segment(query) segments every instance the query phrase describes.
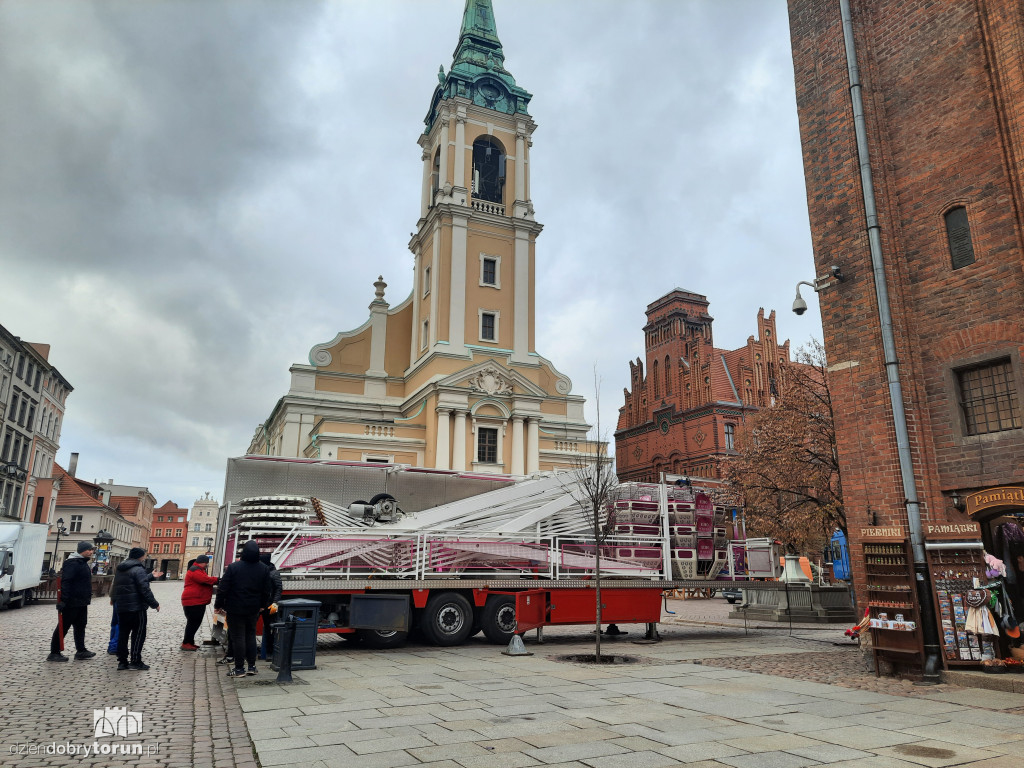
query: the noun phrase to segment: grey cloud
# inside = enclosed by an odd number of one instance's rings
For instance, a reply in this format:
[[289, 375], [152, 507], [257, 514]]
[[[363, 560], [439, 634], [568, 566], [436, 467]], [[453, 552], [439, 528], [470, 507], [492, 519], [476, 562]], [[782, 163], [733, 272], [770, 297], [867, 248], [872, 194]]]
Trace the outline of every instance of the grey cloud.
[[[240, 453], [288, 384], [288, 364], [305, 361], [309, 347], [364, 322], [375, 276], [383, 273], [392, 305], [408, 296], [412, 260], [405, 245], [419, 215], [419, 136], [439, 65], [449, 66], [462, 14], [462, 0], [206, 1], [101, 2], [13, 0], [0, 5], [0, 254], [5, 280], [20, 286], [0, 309], [0, 320], [18, 335], [51, 343], [53, 360], [74, 384], [61, 451], [81, 450], [83, 474], [151, 485], [159, 498], [187, 503], [207, 489], [219, 493], [225, 457]], [[788, 319], [793, 284], [812, 271], [784, 1], [494, 0], [509, 69], [535, 97], [530, 110], [540, 125], [531, 155], [534, 203], [545, 230], [538, 243], [538, 347], [590, 397], [595, 363], [602, 378], [602, 427], [612, 428], [630, 358], [640, 355], [646, 303], [679, 284], [711, 298], [719, 345], [739, 345], [750, 334], [758, 305], [780, 310], [780, 334], [807, 338], [816, 318]]]

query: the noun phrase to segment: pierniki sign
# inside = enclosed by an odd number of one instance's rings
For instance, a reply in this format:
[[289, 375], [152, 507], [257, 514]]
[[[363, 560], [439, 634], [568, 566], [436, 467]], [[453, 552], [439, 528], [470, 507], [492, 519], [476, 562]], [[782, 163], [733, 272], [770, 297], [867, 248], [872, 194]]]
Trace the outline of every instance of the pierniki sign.
[[901, 526], [875, 526], [871, 527], [864, 527], [860, 529], [860, 534], [863, 539], [877, 539], [881, 538], [892, 539], [900, 539], [905, 538], [905, 529]]

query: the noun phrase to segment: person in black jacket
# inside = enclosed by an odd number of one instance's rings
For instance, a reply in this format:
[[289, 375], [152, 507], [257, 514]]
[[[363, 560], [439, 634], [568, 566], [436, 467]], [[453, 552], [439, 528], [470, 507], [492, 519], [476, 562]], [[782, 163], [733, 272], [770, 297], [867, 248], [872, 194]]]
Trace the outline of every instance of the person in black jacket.
[[[271, 624], [273, 615], [270, 607], [261, 610], [262, 626], [263, 630], [260, 651], [260, 659], [272, 658], [274, 651], [274, 643], [275, 639]], [[270, 599], [271, 607], [281, 599], [283, 584], [280, 573], [273, 564], [270, 553], [262, 553], [259, 560], [269, 567], [272, 586], [272, 593]]]
[[87, 622], [88, 607], [91, 603], [92, 591], [91, 581], [92, 575], [88, 562], [94, 552], [94, 543], [87, 541], [80, 541], [77, 547], [77, 553], [71, 554], [65, 562], [61, 570], [60, 593], [57, 609], [61, 616], [51, 639], [51, 647], [47, 661], [65, 662], [69, 659], [60, 653], [62, 641], [69, 627], [74, 627], [73, 635], [76, 648], [75, 660], [82, 660], [94, 657], [95, 653], [88, 650], [85, 645], [85, 629]]
[[149, 585], [151, 579], [142, 562], [145, 552], [140, 546], [129, 550], [129, 558], [118, 565], [111, 590], [111, 599], [115, 606], [118, 614], [119, 633], [117, 651], [119, 671], [131, 669], [144, 671], [150, 668], [142, 661], [141, 654], [146, 637], [148, 607], [152, 607], [159, 611], [160, 607]]
[[[214, 608], [226, 611], [229, 637], [235, 667], [227, 673], [232, 677], [257, 674], [255, 628], [261, 610], [270, 604], [273, 587], [269, 567], [260, 561], [260, 551], [257, 542], [249, 541], [243, 546], [241, 559], [229, 565], [219, 582]], [[248, 671], [242, 666], [244, 662], [248, 662]]]

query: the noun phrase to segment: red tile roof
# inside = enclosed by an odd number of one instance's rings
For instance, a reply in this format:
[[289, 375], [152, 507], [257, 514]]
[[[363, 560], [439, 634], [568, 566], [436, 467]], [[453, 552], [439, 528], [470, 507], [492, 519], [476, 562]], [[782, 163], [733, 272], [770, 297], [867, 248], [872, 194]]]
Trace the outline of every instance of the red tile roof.
[[139, 505], [139, 497], [130, 496], [110, 496], [110, 506], [118, 510], [123, 516], [134, 516], [137, 514]]
[[74, 477], [58, 465], [54, 464], [55, 475], [60, 481], [60, 487], [56, 502], [58, 506], [83, 507], [96, 507], [101, 508], [107, 506], [99, 499], [100, 486]]

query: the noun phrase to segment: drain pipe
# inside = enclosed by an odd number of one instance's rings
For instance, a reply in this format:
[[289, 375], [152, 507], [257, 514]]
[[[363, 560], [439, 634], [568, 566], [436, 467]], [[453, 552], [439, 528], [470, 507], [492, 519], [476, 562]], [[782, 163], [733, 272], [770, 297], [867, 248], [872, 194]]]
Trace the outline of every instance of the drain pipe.
[[925, 554], [918, 496], [908, 433], [884, 264], [880, 232], [870, 163], [859, 72], [856, 56], [850, 0], [839, 0], [850, 85], [850, 93], [862, 187], [864, 207], [884, 354], [884, 362], [897, 441], [898, 457], [911, 538], [917, 594], [921, 610], [921, 619], [925, 651], [924, 682], [934, 684], [939, 682], [939, 640]]

